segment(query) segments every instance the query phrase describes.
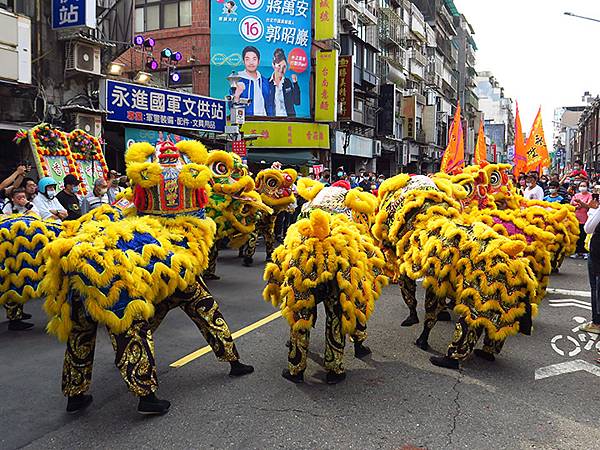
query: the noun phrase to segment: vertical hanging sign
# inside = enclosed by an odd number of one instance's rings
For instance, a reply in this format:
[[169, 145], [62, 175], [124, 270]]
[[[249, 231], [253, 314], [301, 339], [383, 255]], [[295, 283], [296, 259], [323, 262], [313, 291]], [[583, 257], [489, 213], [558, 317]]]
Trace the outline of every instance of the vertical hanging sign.
[[337, 0], [315, 0], [314, 4], [315, 18], [314, 22], [315, 28], [314, 40], [322, 40], [335, 39], [337, 36]]
[[352, 118], [354, 100], [353, 79], [353, 56], [351, 55], [339, 56], [338, 77], [338, 103], [339, 105], [338, 118], [342, 120], [351, 120]]
[[315, 94], [315, 122], [335, 122], [337, 119], [337, 102], [338, 62], [338, 50], [319, 50], [316, 56], [316, 71]]

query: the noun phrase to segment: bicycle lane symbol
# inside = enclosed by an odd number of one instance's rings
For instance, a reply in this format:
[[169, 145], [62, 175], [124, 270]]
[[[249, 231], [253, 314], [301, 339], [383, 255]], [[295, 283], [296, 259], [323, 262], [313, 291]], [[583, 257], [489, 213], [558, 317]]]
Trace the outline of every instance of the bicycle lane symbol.
[[580, 354], [582, 350], [589, 351], [595, 348], [596, 350], [600, 351], [600, 341], [598, 341], [598, 334], [583, 332], [579, 328], [588, 321], [584, 317], [576, 316], [571, 319], [578, 324], [570, 330], [575, 335], [566, 335], [560, 334], [553, 337], [550, 342], [552, 349], [561, 356], [574, 357]]

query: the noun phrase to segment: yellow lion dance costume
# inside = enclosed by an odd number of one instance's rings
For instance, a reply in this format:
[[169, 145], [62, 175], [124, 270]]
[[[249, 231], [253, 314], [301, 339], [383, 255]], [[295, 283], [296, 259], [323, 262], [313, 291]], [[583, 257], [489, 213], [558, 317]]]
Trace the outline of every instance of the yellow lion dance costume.
[[415, 280], [422, 278], [426, 293], [427, 316], [433, 321], [444, 307], [446, 297], [453, 299], [456, 305], [454, 309], [460, 317], [445, 357], [430, 357], [432, 364], [455, 369], [459, 368], [459, 361], [469, 356], [482, 333], [486, 334], [486, 344], [501, 347], [506, 338], [519, 332], [530, 334], [532, 317], [536, 312], [536, 306], [531, 300], [536, 296], [537, 282], [526, 260], [520, 257], [525, 246], [522, 242], [508, 240], [482, 223], [464, 223], [460, 205], [450, 194], [463, 198], [467, 194], [461, 187], [443, 180], [435, 180], [422, 176], [399, 175], [384, 182], [379, 189], [380, 205], [373, 231], [388, 258], [388, 262], [393, 262], [397, 276]]
[[44, 249], [47, 273], [40, 287], [46, 296], [45, 309], [51, 318], [47, 330], [67, 342], [63, 374], [63, 393], [69, 398], [67, 410], [73, 412], [82, 410], [91, 403], [92, 397], [85, 394], [90, 388], [97, 325], [101, 324], [107, 327], [116, 355], [115, 362], [130, 391], [140, 398], [138, 408], [140, 414], [163, 414], [169, 410], [169, 401], [157, 399], [154, 393], [158, 387], [152, 335], [168, 312], [175, 307], [181, 307], [203, 334], [219, 359], [230, 362], [233, 376], [252, 372], [252, 367], [241, 364], [228, 327], [201, 276], [202, 270], [207, 266], [209, 249], [212, 245], [216, 226], [212, 220], [203, 218], [203, 209], [208, 200], [206, 191], [211, 175], [206, 166], [207, 152], [202, 144], [192, 141], [184, 141], [175, 145], [166, 142], [157, 149], [148, 143], [135, 143], [126, 152], [127, 174], [132, 182], [134, 203], [138, 214], [125, 217], [116, 209], [105, 205], [66, 225], [64, 231]]
[[257, 219], [260, 213], [271, 214], [272, 210], [262, 202], [261, 195], [255, 191], [255, 184], [239, 155], [219, 150], [212, 150], [208, 155], [206, 163], [211, 172], [210, 184], [211, 188], [211, 193], [205, 213], [216, 223], [215, 243], [211, 249], [208, 266], [204, 274], [204, 278], [215, 280], [221, 278], [216, 275], [216, 262], [218, 255], [219, 245], [228, 245], [234, 248], [239, 248], [247, 242], [255, 230]]
[[346, 186], [324, 187], [321, 183], [303, 178], [298, 183], [298, 193], [309, 202], [303, 205], [303, 218], [289, 228], [283, 245], [278, 247], [273, 254], [273, 262], [267, 265], [265, 271], [266, 288], [263, 293], [265, 299], [280, 307], [290, 326], [290, 346], [288, 356], [288, 368], [281, 375], [293, 382], [302, 382], [309, 344], [310, 328], [315, 324], [317, 304], [323, 301], [326, 313], [326, 344], [324, 362], [327, 373], [327, 383], [334, 384], [345, 378], [343, 359], [346, 334], [352, 335], [355, 343], [355, 356], [360, 357], [371, 352], [362, 344], [366, 336], [366, 323], [374, 308], [374, 304], [387, 280], [383, 273], [385, 263], [381, 251], [376, 247], [368, 232], [369, 220], [376, 208], [376, 200], [374, 196]]
[[275, 244], [275, 224], [277, 215], [291, 207], [296, 201], [292, 188], [297, 179], [297, 172], [293, 169], [286, 169], [268, 168], [260, 171], [257, 175], [255, 181], [256, 190], [260, 195], [263, 203], [274, 211], [270, 214], [266, 212], [260, 211], [254, 232], [250, 234], [249, 238], [242, 250], [242, 255], [244, 259], [243, 264], [249, 266], [253, 263], [253, 259], [256, 249], [258, 235], [261, 235], [265, 241], [266, 253], [266, 262], [271, 262], [271, 257]]

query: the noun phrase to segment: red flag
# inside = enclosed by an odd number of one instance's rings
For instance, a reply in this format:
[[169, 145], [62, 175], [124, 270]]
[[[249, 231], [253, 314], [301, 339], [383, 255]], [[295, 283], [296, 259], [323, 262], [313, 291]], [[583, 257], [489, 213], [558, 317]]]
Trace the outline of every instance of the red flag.
[[451, 125], [448, 145], [443, 155], [440, 167], [440, 172], [451, 173], [459, 172], [464, 166], [464, 137], [460, 111], [460, 101], [457, 106], [453, 121]]

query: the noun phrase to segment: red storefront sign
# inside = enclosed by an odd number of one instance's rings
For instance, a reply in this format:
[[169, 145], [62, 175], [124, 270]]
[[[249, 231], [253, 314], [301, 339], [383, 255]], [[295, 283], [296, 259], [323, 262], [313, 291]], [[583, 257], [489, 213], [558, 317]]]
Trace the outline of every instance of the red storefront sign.
[[353, 91], [353, 58], [352, 54], [347, 56], [340, 56], [338, 63], [338, 118], [344, 120], [351, 120], [354, 106]]
[[240, 157], [244, 157], [248, 155], [247, 154], [246, 141], [242, 140], [237, 140], [239, 141], [233, 141], [232, 144], [232, 152], [240, 156]]

